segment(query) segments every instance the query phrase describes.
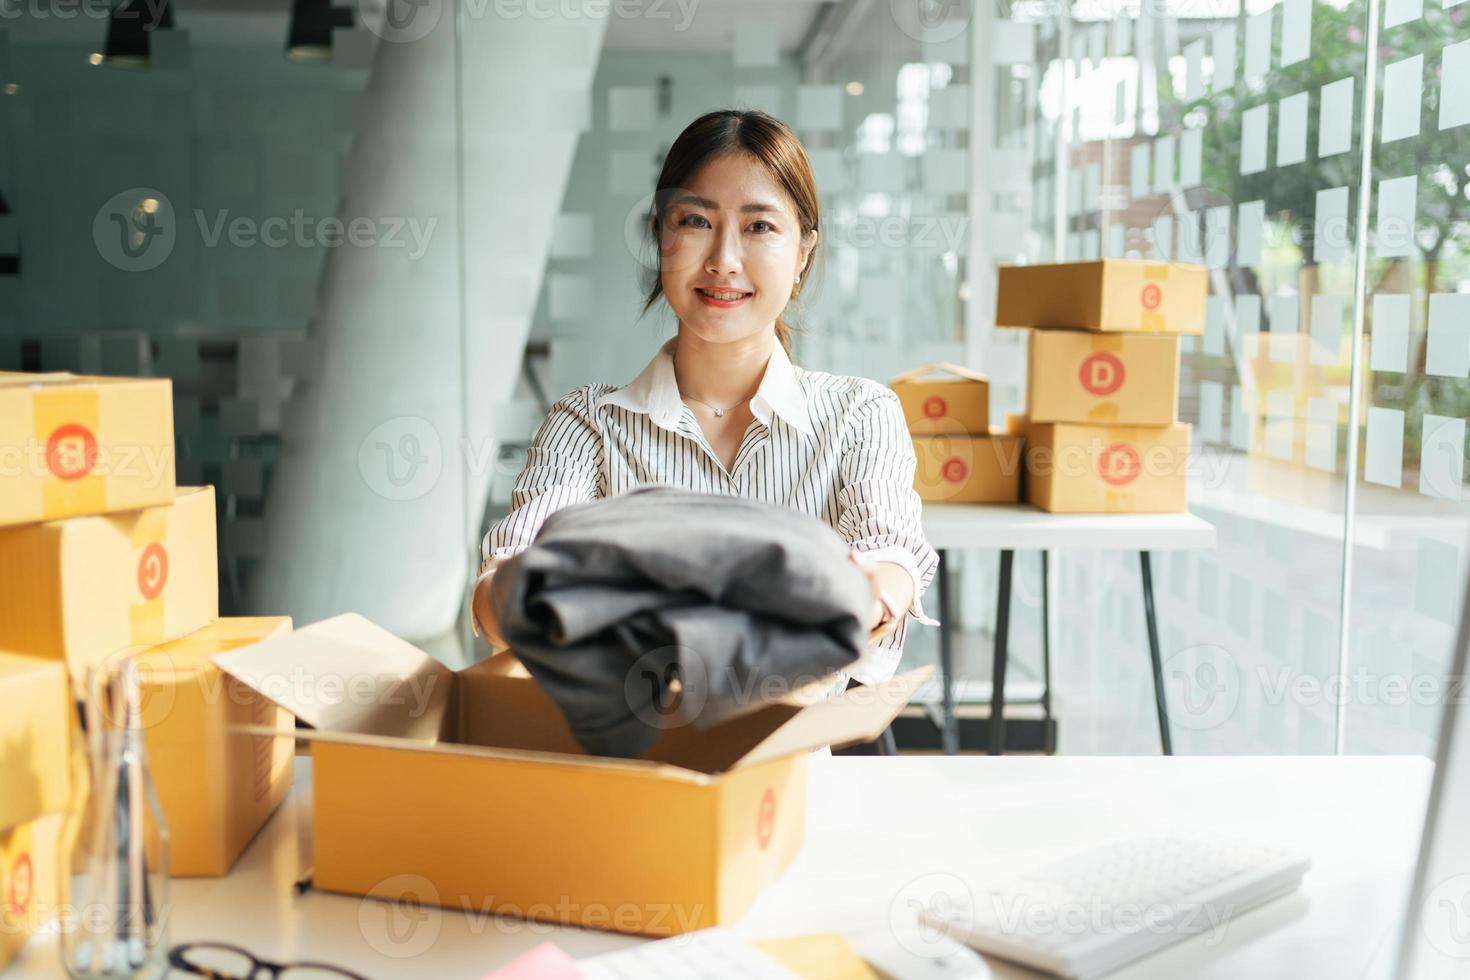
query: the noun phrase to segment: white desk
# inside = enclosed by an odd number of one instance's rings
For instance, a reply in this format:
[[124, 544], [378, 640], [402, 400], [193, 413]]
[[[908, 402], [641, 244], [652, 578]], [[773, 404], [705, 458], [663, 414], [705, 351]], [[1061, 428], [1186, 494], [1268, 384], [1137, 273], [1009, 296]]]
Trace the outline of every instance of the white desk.
[[[1120, 980], [1265, 977], [1389, 977], [1389, 944], [1411, 876], [1433, 766], [1419, 757], [1072, 758], [1068, 757], [812, 757], [808, 843], [792, 867], [734, 928], [751, 939], [825, 932], [862, 933], [913, 920], [907, 901], [944, 875], [976, 880], [1116, 836], [1179, 824], [1280, 840], [1305, 848], [1315, 861], [1301, 892], [1249, 913], [1227, 927], [1222, 938], [1197, 937], [1114, 974]], [[292, 886], [310, 864], [309, 760], [301, 759], [296, 789], [228, 877], [179, 880], [173, 882], [172, 942], [215, 940], [242, 945], [260, 957], [281, 961], [313, 959], [349, 968], [372, 978], [476, 978], [548, 938], [576, 957], [609, 951], [641, 941], [632, 937], [315, 892], [295, 895]], [[60, 975], [56, 936], [35, 937], [5, 975], [8, 980], [49, 980]], [[995, 962], [996, 977], [1033, 977], [1032, 972]], [[489, 823], [485, 837], [466, 846], [497, 846]]]
[[1005, 694], [1013, 558], [1016, 550], [1040, 550], [1042, 557], [1042, 692], [1040, 702], [1050, 751], [1050, 693], [1049, 552], [1059, 550], [1123, 550], [1139, 552], [1146, 631], [1153, 670], [1156, 707], [1163, 754], [1172, 754], [1162, 677], [1162, 664], [1155, 611], [1150, 552], [1165, 550], [1211, 549], [1216, 546], [1216, 527], [1193, 514], [1051, 514], [1026, 504], [996, 505], [926, 503], [923, 508], [923, 525], [928, 542], [940, 553], [941, 560], [935, 583], [939, 596], [941, 689], [942, 693], [941, 734], [945, 753], [952, 754], [959, 750], [958, 726], [954, 708], [951, 617], [953, 612], [946, 570], [948, 549], [965, 547], [999, 549], [1000, 559], [989, 724], [989, 752], [998, 755], [1004, 750]]

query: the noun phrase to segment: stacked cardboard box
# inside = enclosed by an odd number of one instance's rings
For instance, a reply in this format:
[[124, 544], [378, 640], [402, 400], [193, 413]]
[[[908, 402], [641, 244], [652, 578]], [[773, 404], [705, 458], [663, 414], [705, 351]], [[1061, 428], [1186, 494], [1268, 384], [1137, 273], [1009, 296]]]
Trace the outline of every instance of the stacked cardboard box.
[[[225, 733], [226, 725], [243, 720], [277, 722], [290, 717], [263, 698], [238, 689], [212, 665], [211, 656], [291, 628], [288, 619], [219, 619], [214, 488], [175, 486], [171, 384], [167, 379], [102, 378], [59, 374], [0, 373], [0, 624], [0, 648], [70, 681], [69, 707], [95, 671], [116, 658], [135, 656], [140, 667], [146, 739], [172, 845], [170, 871], [175, 875], [224, 874], [284, 794], [291, 777], [290, 745]], [[0, 800], [25, 789], [26, 758], [40, 760], [71, 746], [48, 735], [18, 743], [16, 765], [0, 768]], [[56, 849], [55, 839], [38, 840], [33, 829], [27, 847]], [[0, 807], [0, 831], [12, 825]]]
[[926, 365], [895, 376], [889, 383], [900, 400], [916, 454], [915, 490], [924, 501], [960, 503], [1005, 503], [1019, 500], [1022, 440], [1018, 434], [991, 431], [989, 420], [989, 384], [985, 376], [960, 366], [943, 363]]
[[1177, 512], [1186, 510], [1186, 482], [1190, 426], [1177, 421], [1180, 334], [1202, 334], [1208, 281], [1204, 267], [1169, 263], [1105, 260], [1086, 262], [1000, 268], [996, 325], [1033, 328], [1028, 379], [1027, 498], [1032, 504], [1052, 512]]

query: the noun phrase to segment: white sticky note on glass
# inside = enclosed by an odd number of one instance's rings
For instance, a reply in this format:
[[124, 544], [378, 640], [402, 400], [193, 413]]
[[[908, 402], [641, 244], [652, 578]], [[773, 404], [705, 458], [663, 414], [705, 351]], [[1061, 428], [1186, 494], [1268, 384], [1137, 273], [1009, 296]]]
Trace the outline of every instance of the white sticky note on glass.
[[1395, 488], [1401, 488], [1404, 427], [1405, 419], [1402, 410], [1374, 407], [1369, 407], [1367, 414], [1364, 475], [1364, 481]]
[[1244, 74], [1246, 78], [1254, 78], [1265, 74], [1270, 69], [1273, 9], [1268, 9], [1247, 18], [1244, 63]]
[[1211, 294], [1206, 298], [1205, 319], [1205, 328], [1202, 340], [1202, 352], [1208, 355], [1223, 355], [1225, 348], [1224, 340], [1226, 327], [1225, 320], [1227, 307], [1225, 298], [1217, 294]]
[[1441, 91], [1438, 127], [1442, 130], [1470, 123], [1470, 39], [1453, 45], [1446, 46], [1443, 50]]
[[1419, 135], [1421, 122], [1423, 70], [1424, 59], [1422, 54], [1389, 64], [1384, 68], [1382, 111], [1380, 127], [1380, 142], [1387, 143]]
[[1313, 254], [1316, 262], [1346, 261], [1352, 252], [1348, 224], [1348, 187], [1337, 187], [1316, 191], [1316, 210], [1314, 216], [1314, 233]]
[[849, 184], [846, 166], [842, 150], [834, 148], [811, 148], [807, 153], [817, 185], [823, 195], [845, 193]]
[[1314, 397], [1308, 399], [1304, 462], [1308, 465], [1330, 473], [1336, 470], [1337, 431], [1338, 425], [1338, 404], [1333, 398]]
[[780, 87], [773, 85], [736, 85], [734, 91], [736, 105], [745, 108], [761, 109], [773, 115], [780, 116], [782, 103]]
[[1126, 250], [1126, 227], [1117, 221], [1109, 225], [1109, 244], [1107, 257], [1114, 258], [1123, 258]]
[[1082, 259], [1089, 261], [1100, 259], [1100, 232], [1095, 229], [1082, 232]]
[[1245, 407], [1243, 389], [1238, 385], [1233, 385], [1231, 389], [1229, 442], [1232, 447], [1244, 451], [1249, 451], [1251, 447], [1251, 421]]
[[1266, 166], [1266, 151], [1270, 106], [1267, 104], [1254, 107], [1245, 111], [1242, 115], [1242, 123], [1240, 171], [1243, 176], [1263, 172]]
[[1088, 57], [1094, 66], [1100, 65], [1105, 55], [1107, 39], [1105, 25], [1097, 24], [1087, 32], [1087, 47]]
[[1084, 172], [1084, 210], [1089, 212], [1098, 210], [1100, 206], [1100, 199], [1102, 172], [1102, 163], [1092, 163], [1087, 166]]
[[947, 194], [964, 192], [968, 189], [969, 169], [969, 151], [964, 149], [931, 149], [922, 156], [922, 166], [925, 182], [925, 189], [931, 192]]
[[1264, 201], [1250, 201], [1239, 204], [1237, 221], [1238, 231], [1236, 262], [1239, 267], [1248, 268], [1259, 266], [1263, 262]]
[[1403, 373], [1407, 370], [1408, 342], [1410, 311], [1410, 295], [1401, 293], [1380, 293], [1374, 295], [1373, 300], [1370, 345], [1372, 370]]
[[1177, 261], [1197, 264], [1203, 262], [1203, 250], [1202, 233], [1199, 212], [1189, 211], [1180, 215], [1177, 233]]
[[1378, 258], [1407, 257], [1418, 254], [1414, 231], [1414, 226], [1417, 208], [1417, 176], [1410, 176], [1380, 181], [1378, 190], [1377, 217], [1374, 236], [1375, 254]]
[[1162, 215], [1155, 218], [1152, 223], [1152, 259], [1170, 262], [1173, 258], [1173, 244], [1174, 222], [1171, 215]]
[[1144, 141], [1133, 146], [1130, 151], [1130, 196], [1135, 199], [1147, 196], [1150, 192], [1151, 165], [1152, 153], [1150, 145]]
[[593, 224], [593, 215], [589, 213], [580, 213], [566, 212], [558, 215], [554, 225], [550, 253], [552, 258], [568, 258], [587, 257], [592, 254]]
[[1186, 64], [1186, 76], [1184, 96], [1187, 101], [1191, 101], [1201, 98], [1204, 93], [1203, 70], [1203, 60], [1205, 52], [1205, 40], [1201, 38], [1185, 46], [1183, 51]]
[[1081, 169], [1073, 167], [1068, 172], [1067, 195], [1068, 213], [1073, 215], [1082, 213], [1084, 204], [1083, 189], [1083, 177]]
[[1205, 265], [1212, 269], [1223, 269], [1229, 265], [1231, 234], [1230, 226], [1232, 209], [1228, 204], [1206, 209], [1204, 215], [1204, 237], [1203, 260]]
[[1223, 386], [1216, 382], [1201, 382], [1199, 386], [1200, 438], [1207, 443], [1217, 443], [1221, 441], [1221, 427], [1223, 400]]
[[1283, 460], [1291, 461], [1295, 419], [1294, 414], [1294, 394], [1289, 390], [1278, 390], [1268, 393], [1266, 403], [1265, 442], [1265, 451], [1266, 455]]
[[552, 320], [565, 320], [576, 319], [589, 315], [593, 307], [593, 281], [591, 276], [557, 274], [548, 275], [549, 311]]
[[1172, 191], [1175, 178], [1175, 136], [1165, 134], [1154, 141], [1154, 174], [1153, 189], [1155, 193], [1168, 193]]
[[1428, 537], [1419, 537], [1417, 545], [1414, 593], [1414, 611], [1451, 627], [1456, 625], [1459, 614], [1460, 552], [1458, 546]]
[[651, 191], [655, 182], [650, 152], [642, 150], [615, 150], [610, 153], [608, 175], [610, 192], [621, 194], [640, 194]]
[[1279, 102], [1276, 165], [1280, 167], [1304, 162], [1306, 158], [1308, 101], [1308, 93], [1302, 92], [1283, 99]]
[[1285, 0], [1283, 6], [1280, 63], [1283, 68], [1305, 60], [1310, 56], [1312, 9], [1312, 0]]
[[1353, 108], [1355, 89], [1355, 78], [1348, 77], [1322, 87], [1320, 97], [1318, 158], [1324, 158], [1351, 150], [1353, 126]]
[[1429, 306], [1425, 368], [1427, 374], [1463, 379], [1470, 373], [1470, 293], [1432, 293], [1429, 298]]
[[778, 38], [775, 20], [752, 17], [736, 18], [733, 55], [733, 64], [737, 67], [775, 67], [778, 62]]
[[1383, 10], [1383, 28], [1391, 28], [1410, 21], [1421, 19], [1423, 12], [1423, 0], [1385, 0]]
[[1179, 183], [1182, 188], [1198, 187], [1201, 183], [1203, 128], [1186, 129], [1180, 136], [1179, 155]]
[[803, 85], [798, 87], [797, 114], [797, 128], [812, 130], [833, 130], [842, 128], [842, 109], [843, 89], [836, 85]]
[[1466, 423], [1464, 419], [1428, 414], [1423, 416], [1419, 490], [1421, 494], [1456, 501], [1463, 499], [1463, 469]]
[[1295, 293], [1280, 295], [1274, 295], [1269, 298], [1270, 328], [1269, 341], [1270, 360], [1289, 363], [1294, 361], [1297, 348], [1297, 336], [1299, 331], [1300, 297]]
[[1235, 309], [1236, 329], [1239, 337], [1244, 338], [1250, 335], [1259, 334], [1261, 328], [1262, 298], [1259, 294], [1238, 294], [1235, 299]]
[[1126, 79], [1119, 79], [1115, 87], [1114, 126], [1123, 126], [1131, 122], [1129, 110], [1129, 100], [1127, 96], [1128, 86]]
[[1310, 311], [1311, 364], [1321, 366], [1335, 366], [1340, 360], [1344, 298], [1335, 294], [1313, 294]]
[[1235, 25], [1231, 23], [1217, 29], [1211, 36], [1211, 53], [1213, 61], [1213, 91], [1219, 94], [1234, 88], [1235, 81], [1237, 56], [1238, 33]]
[[893, 153], [881, 154], [866, 154], [859, 157], [859, 169], [862, 189], [866, 192], [886, 192], [903, 190], [904, 172], [903, 165], [905, 158]]
[[656, 97], [654, 88], [650, 86], [613, 86], [608, 91], [608, 126], [612, 132], [645, 132], [652, 128], [655, 115]]

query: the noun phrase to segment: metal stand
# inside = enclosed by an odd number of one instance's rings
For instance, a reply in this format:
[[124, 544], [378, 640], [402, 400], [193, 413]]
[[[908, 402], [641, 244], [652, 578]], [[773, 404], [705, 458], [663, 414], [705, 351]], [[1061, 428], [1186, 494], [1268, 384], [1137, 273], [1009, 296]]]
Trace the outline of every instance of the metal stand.
[[1004, 550], [1000, 552], [999, 579], [994, 639], [993, 673], [989, 735], [989, 754], [998, 755], [1004, 752], [1004, 716], [1005, 698], [1004, 691], [1008, 654], [1008, 635], [1014, 551]]
[[941, 679], [942, 707], [940, 722], [941, 743], [944, 754], [953, 755], [959, 751], [959, 740], [958, 725], [954, 706], [953, 685], [952, 634], [952, 601], [947, 570], [949, 557], [947, 550], [938, 550], [939, 563], [936, 573], [936, 586], [939, 592], [940, 622], [939, 650]]
[[1172, 748], [1161, 659], [1152, 580], [1150, 555], [1148, 551], [1140, 551], [1140, 564], [1147, 634], [1152, 667], [1155, 697], [1162, 752], [1164, 756], [1172, 755]]

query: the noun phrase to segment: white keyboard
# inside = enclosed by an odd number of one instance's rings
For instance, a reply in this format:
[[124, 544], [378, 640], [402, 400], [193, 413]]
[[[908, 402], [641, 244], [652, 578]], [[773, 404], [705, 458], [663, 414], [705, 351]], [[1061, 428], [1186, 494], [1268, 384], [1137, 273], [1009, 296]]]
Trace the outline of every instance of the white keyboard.
[[1028, 873], [977, 888], [970, 901], [949, 902], [945, 909], [927, 908], [921, 915], [925, 921], [981, 952], [1064, 977], [1087, 978], [1098, 976], [1187, 937], [1223, 930], [1230, 919], [1248, 909], [1297, 888], [1311, 863], [1307, 855], [1280, 847], [1202, 834], [1157, 834], [1096, 847]]

